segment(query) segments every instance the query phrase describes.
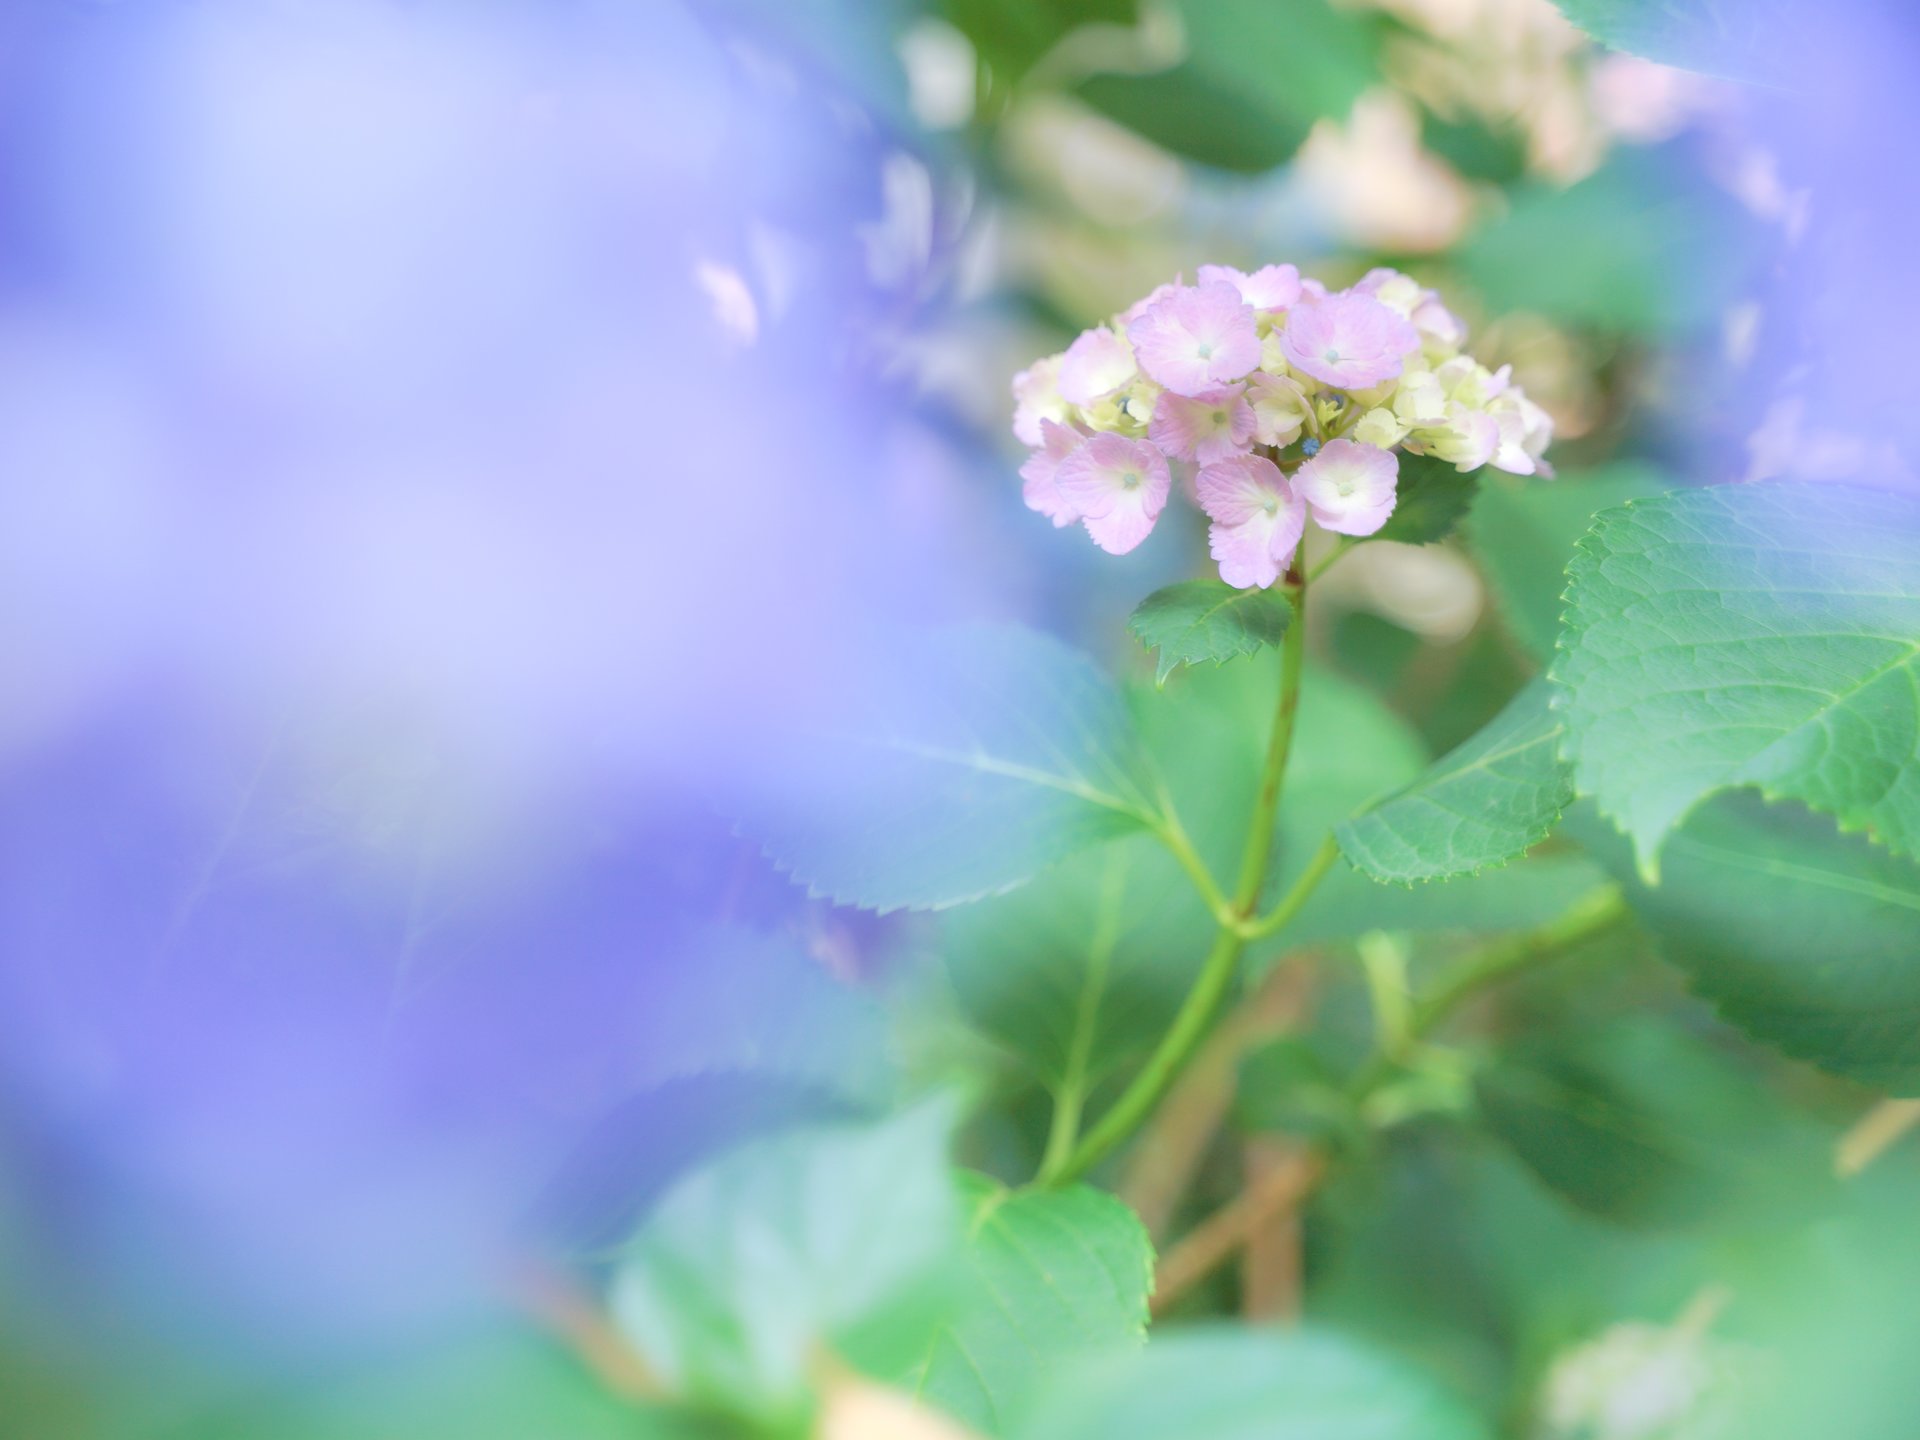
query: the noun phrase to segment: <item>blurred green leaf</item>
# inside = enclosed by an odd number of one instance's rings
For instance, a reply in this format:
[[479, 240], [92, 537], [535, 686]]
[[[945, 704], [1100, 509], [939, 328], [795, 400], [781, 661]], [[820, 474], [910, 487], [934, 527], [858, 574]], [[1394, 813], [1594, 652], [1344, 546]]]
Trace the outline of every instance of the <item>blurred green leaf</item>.
[[1158, 651], [1155, 682], [1162, 684], [1178, 666], [1206, 661], [1217, 663], [1279, 644], [1292, 618], [1292, 606], [1284, 593], [1276, 589], [1237, 589], [1217, 580], [1180, 582], [1153, 592], [1134, 610], [1127, 627], [1147, 648]]
[[[1262, 656], [1181, 672], [1160, 692], [1142, 684], [1134, 689], [1140, 731], [1168, 784], [1180, 816], [1218, 875], [1232, 875], [1248, 825], [1266, 740], [1278, 701], [1279, 665]], [[1278, 894], [1303, 871], [1334, 826], [1385, 790], [1410, 781], [1426, 764], [1424, 748], [1404, 723], [1364, 689], [1310, 662], [1302, 687], [1284, 798], [1280, 809], [1267, 895]]]
[[1829, 1145], [1816, 1127], [1795, 1120], [1755, 1072], [1671, 1021], [1646, 1016], [1621, 1018], [1603, 1026], [1533, 1034], [1510, 1048], [1476, 1078], [1476, 1098], [1485, 1121], [1541, 1179], [1585, 1210], [1620, 1222], [1661, 1226], [1727, 1222], [1743, 1216], [1782, 1217], [1781, 1204], [1827, 1188], [1831, 1180]]
[[1465, 178], [1509, 186], [1522, 177], [1527, 171], [1527, 138], [1517, 126], [1506, 124], [1492, 126], [1477, 118], [1449, 119], [1428, 110], [1422, 113], [1421, 136], [1424, 147], [1441, 158]]
[[975, 1176], [965, 1181], [971, 1208], [966, 1247], [967, 1279], [953, 1318], [940, 1328], [923, 1358], [902, 1383], [984, 1434], [1004, 1434], [1036, 1389], [1059, 1364], [1081, 1354], [1139, 1342], [1145, 1337], [1154, 1260], [1152, 1245], [1140, 1220], [1114, 1196], [1081, 1185], [1058, 1191], [1011, 1191]]
[[944, 1272], [960, 1240], [961, 1210], [946, 1155], [953, 1114], [944, 1103], [925, 1103], [882, 1124], [797, 1131], [738, 1150], [684, 1180], [667, 1195], [623, 1253], [611, 1297], [617, 1323], [651, 1368], [677, 1391], [728, 1411], [764, 1420], [790, 1419], [806, 1410], [809, 1367], [824, 1346], [875, 1375], [898, 1375], [921, 1353], [939, 1316]]
[[1783, 1271], [1774, 1255], [1756, 1278], [1765, 1289], [1741, 1310], [1741, 1334], [1761, 1357], [1784, 1357], [1762, 1384], [1750, 1385], [1732, 1432], [1744, 1440], [1803, 1440], [1844, 1417], [1845, 1440], [1908, 1440], [1920, 1407], [1920, 1369], [1912, 1364], [1912, 1337], [1920, 1332], [1920, 1248], [1912, 1244], [1913, 1217], [1920, 1212], [1920, 1148], [1908, 1143], [1847, 1183], [1845, 1208], [1819, 1228], [1815, 1263]]
[[952, 912], [941, 921], [942, 950], [955, 996], [971, 1025], [1009, 1050], [1041, 1083], [1058, 1090], [1076, 1064], [1094, 1084], [1151, 1043], [1166, 1026], [1191, 980], [1192, 968], [1211, 936], [1215, 923], [1183, 874], [1156, 841], [1140, 837], [1072, 858], [1021, 890]]
[[1653, 467], [1630, 461], [1564, 474], [1552, 481], [1495, 474], [1483, 486], [1465, 526], [1477, 560], [1498, 599], [1510, 630], [1531, 655], [1543, 662], [1551, 658], [1559, 633], [1567, 564], [1598, 511], [1667, 493], [1672, 483]]
[[1577, 786], [1630, 834], [1642, 867], [1653, 873], [1664, 837], [1692, 808], [1719, 790], [1747, 786], [1808, 803], [1904, 854], [1920, 853], [1920, 501], [1891, 494], [1830, 485], [1754, 484], [1685, 491], [1602, 513], [1569, 566], [1566, 632], [1551, 675], [1564, 692], [1565, 745]]
[[822, 1092], [865, 1103], [883, 1100], [888, 1082], [883, 1014], [870, 993], [830, 977], [824, 966], [790, 940], [718, 925], [690, 939], [678, 964], [662, 967], [648, 988], [648, 1005], [637, 1017], [629, 1042], [636, 1061], [629, 1077], [640, 1088], [713, 1072], [756, 1073], [817, 1086]]
[[503, 1330], [449, 1340], [331, 1377], [327, 1383], [238, 1408], [221, 1416], [202, 1416], [180, 1431], [141, 1432], [174, 1440], [478, 1440], [528, 1440], [532, 1437], [565, 1437], [569, 1440], [744, 1440], [738, 1431], [663, 1408], [639, 1407], [606, 1391], [578, 1362], [541, 1337]]
[[1481, 471], [1460, 472], [1455, 466], [1429, 456], [1402, 454], [1399, 459], [1396, 505], [1393, 514], [1373, 538], [1412, 544], [1429, 544], [1445, 538], [1461, 523], [1471, 508], [1481, 480]]
[[1358, 1341], [1314, 1330], [1283, 1333], [1193, 1327], [1156, 1340], [1138, 1353], [1105, 1357], [1073, 1367], [1056, 1382], [1032, 1423], [1015, 1432], [1023, 1440], [1257, 1440], [1267, 1436], [1319, 1440], [1485, 1440], [1492, 1433], [1475, 1415], [1417, 1370]]
[[1709, 324], [1741, 290], [1750, 275], [1757, 231], [1733, 199], [1710, 187], [1698, 173], [1663, 152], [1619, 151], [1603, 170], [1565, 190], [1541, 183], [1513, 191], [1509, 211], [1471, 235], [1456, 254], [1459, 265], [1493, 311], [1532, 311], [1555, 321], [1626, 333], [1682, 331]]
[[[1264, 739], [1278, 695], [1278, 667], [1257, 657], [1178, 673], [1162, 692], [1140, 685], [1134, 691], [1140, 730], [1173, 794], [1182, 821], [1218, 875], [1231, 875], [1250, 813]], [[1415, 781], [1430, 762], [1424, 747], [1403, 721], [1364, 688], [1308, 663], [1266, 895], [1272, 897], [1293, 883], [1332, 829], [1382, 795]], [[1603, 881], [1602, 871], [1578, 857], [1536, 857], [1526, 862], [1413, 890], [1377, 884], [1344, 866], [1336, 866], [1277, 943], [1283, 946], [1348, 939], [1373, 929], [1421, 931], [1520, 929], [1546, 922]]]
[[1233, 1116], [1240, 1129], [1251, 1131], [1274, 1131], [1301, 1137], [1345, 1142], [1357, 1139], [1366, 1133], [1359, 1112], [1336, 1068], [1320, 1053], [1309, 1036], [1285, 1036], [1255, 1047], [1241, 1060], [1236, 1081]]
[[877, 678], [873, 692], [845, 695], [831, 730], [797, 738], [764, 760], [779, 800], [757, 802], [741, 822], [778, 865], [820, 897], [881, 910], [943, 907], [1008, 890], [1079, 849], [1140, 829], [1156, 811], [1153, 782], [1122, 705], [1105, 676], [1085, 656], [1044, 635], [1016, 626], [981, 627], [903, 638], [898, 662]]
[[1574, 24], [1605, 45], [1679, 67], [1726, 77], [1779, 82], [1790, 78], [1799, 49], [1794, 37], [1830, 11], [1810, 0], [1554, 0], [1560, 9]]
[[1830, 820], [1789, 805], [1768, 805], [1752, 794], [1730, 794], [1705, 805], [1670, 838], [1659, 885], [1647, 886], [1631, 865], [1625, 844], [1589, 815], [1577, 816], [1582, 841], [1617, 869], [1633, 906], [1665, 957], [1687, 973], [1694, 988], [1730, 1021], [1756, 1038], [1824, 1069], [1900, 1093], [1920, 1092], [1920, 865], [1836, 830]]
[[1511, 860], [1545, 838], [1572, 797], [1570, 777], [1555, 752], [1562, 725], [1549, 707], [1550, 689], [1545, 680], [1535, 680], [1477, 736], [1445, 757], [1413, 784], [1337, 828], [1339, 843], [1350, 863], [1377, 881], [1409, 883], [1465, 875]]
[[1137, 19], [1137, 0], [940, 0], [938, 8], [944, 18], [968, 37], [980, 57], [1003, 85], [1015, 83], [1044, 55], [1071, 31], [1088, 22], [1131, 26]]
[[1080, 86], [1080, 96], [1102, 113], [1178, 155], [1222, 169], [1256, 173], [1274, 168], [1293, 155], [1317, 118], [1345, 116], [1360, 93], [1378, 77], [1377, 52], [1385, 23], [1375, 17], [1334, 9], [1322, 0], [1184, 0], [1180, 7], [1187, 55], [1174, 69], [1146, 75], [1098, 75]]
[[1412, 1357], [1489, 1408], [1508, 1405], [1551, 1353], [1623, 1318], [1670, 1318], [1706, 1283], [1726, 1274], [1726, 1253], [1704, 1232], [1622, 1227], [1577, 1209], [1540, 1182], [1503, 1144], [1479, 1131], [1431, 1124], [1387, 1136], [1373, 1165], [1347, 1165], [1329, 1176], [1308, 1219], [1315, 1241], [1306, 1304], [1309, 1313]]
[[1577, 854], [1540, 854], [1473, 875], [1422, 884], [1415, 888], [1379, 884], [1346, 867], [1335, 867], [1282, 938], [1292, 946], [1352, 938], [1374, 929], [1425, 935], [1452, 932], [1494, 933], [1534, 928], [1552, 920], [1607, 881], [1607, 873], [1589, 859]]

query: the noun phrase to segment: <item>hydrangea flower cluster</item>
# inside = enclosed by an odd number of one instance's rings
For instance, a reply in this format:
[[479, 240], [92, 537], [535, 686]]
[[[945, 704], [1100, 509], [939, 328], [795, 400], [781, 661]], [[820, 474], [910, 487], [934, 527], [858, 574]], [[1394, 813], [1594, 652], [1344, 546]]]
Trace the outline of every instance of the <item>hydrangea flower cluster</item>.
[[1177, 481], [1211, 519], [1210, 546], [1224, 582], [1243, 588], [1272, 586], [1290, 567], [1309, 519], [1325, 530], [1356, 537], [1377, 533], [1396, 507], [1399, 450], [1437, 457], [1466, 472], [1488, 464], [1516, 474], [1553, 474], [1542, 457], [1551, 437], [1551, 420], [1501, 369], [1492, 372], [1463, 351], [1467, 330], [1432, 291], [1392, 269], [1375, 269], [1349, 289], [1333, 292], [1284, 263], [1246, 274], [1227, 266], [1201, 266], [1197, 284], [1164, 284], [1120, 315], [1014, 377], [1014, 433], [1035, 452], [1021, 468], [1026, 503], [1061, 526], [1080, 521], [1098, 546], [1117, 555], [1137, 547], [1153, 529]]

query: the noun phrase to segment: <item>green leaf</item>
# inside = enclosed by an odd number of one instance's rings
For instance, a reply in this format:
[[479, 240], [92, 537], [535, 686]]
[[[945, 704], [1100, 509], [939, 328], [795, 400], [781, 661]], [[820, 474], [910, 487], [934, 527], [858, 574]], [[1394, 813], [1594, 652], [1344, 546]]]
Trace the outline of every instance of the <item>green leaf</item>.
[[1186, 0], [1180, 5], [1185, 59], [1171, 70], [1142, 75], [1100, 74], [1080, 86], [1081, 97], [1104, 114], [1169, 150], [1203, 164], [1244, 172], [1266, 171], [1289, 159], [1321, 116], [1344, 117], [1360, 93], [1377, 78], [1380, 23], [1332, 8], [1323, 0]]
[[1014, 1192], [972, 1176], [966, 1181], [972, 1208], [968, 1232], [964, 1297], [905, 1382], [915, 1393], [984, 1433], [1003, 1434], [1037, 1387], [1060, 1364], [1085, 1353], [1136, 1344], [1145, 1339], [1154, 1257], [1145, 1228], [1129, 1208], [1112, 1196], [1081, 1185], [1058, 1191]]
[[1720, 790], [1748, 786], [1833, 814], [1845, 830], [1864, 829], [1900, 854], [1920, 852], [1920, 502], [1892, 494], [1841, 487], [1766, 484], [1693, 490], [1608, 511], [1598, 518], [1569, 568], [1567, 629], [1552, 677], [1564, 690], [1565, 746], [1578, 789], [1623, 827], [1650, 876], [1666, 834], [1703, 800]]
[[1432, 544], [1452, 533], [1470, 510], [1480, 483], [1481, 471], [1460, 472], [1455, 466], [1430, 456], [1403, 454], [1399, 457], [1396, 508], [1384, 526], [1371, 538], [1414, 544]]
[[940, 0], [939, 8], [948, 22], [966, 35], [998, 84], [1010, 86], [1067, 34], [1082, 24], [1132, 25], [1138, 19], [1135, 0]]
[[900, 1374], [925, 1348], [942, 1271], [959, 1241], [961, 1212], [945, 1153], [953, 1118], [949, 1106], [926, 1103], [881, 1125], [797, 1131], [743, 1148], [688, 1177], [668, 1193], [623, 1254], [611, 1298], [617, 1323], [648, 1363], [674, 1390], [736, 1413], [777, 1420], [804, 1411], [809, 1364], [824, 1346], [874, 1374]]
[[[1173, 796], [1180, 817], [1217, 876], [1233, 876], [1249, 822], [1266, 739], [1278, 699], [1278, 665], [1242, 659], [1211, 669], [1187, 669], [1159, 692], [1143, 685], [1134, 690], [1140, 729]], [[1284, 801], [1280, 809], [1266, 896], [1278, 895], [1301, 874], [1334, 826], [1382, 792], [1412, 780], [1427, 763], [1426, 751], [1411, 730], [1367, 690], [1310, 663], [1303, 681]]]
[[1375, 880], [1406, 883], [1465, 875], [1508, 861], [1544, 839], [1572, 798], [1570, 777], [1555, 752], [1562, 726], [1549, 705], [1550, 690], [1543, 679], [1531, 683], [1479, 734], [1452, 752], [1413, 784], [1340, 827], [1335, 831], [1347, 860]]
[[1499, 601], [1508, 629], [1535, 659], [1543, 663], [1551, 659], [1560, 630], [1566, 566], [1598, 511], [1665, 493], [1673, 487], [1666, 477], [1651, 467], [1630, 461], [1586, 471], [1565, 473], [1553, 481], [1493, 474], [1481, 489], [1465, 526], [1481, 569]]
[[1410, 887], [1377, 883], [1354, 869], [1336, 866], [1283, 937], [1288, 947], [1349, 939], [1375, 929], [1418, 935], [1460, 931], [1482, 933], [1531, 929], [1548, 923], [1608, 880], [1608, 874], [1592, 861], [1578, 854], [1541, 854], [1472, 875]]
[[1565, 190], [1543, 182], [1511, 192], [1509, 210], [1464, 241], [1456, 256], [1462, 270], [1493, 312], [1531, 311], [1563, 323], [1625, 333], [1688, 331], [1712, 323], [1748, 281], [1758, 247], [1757, 230], [1735, 201], [1703, 182], [1697, 171], [1664, 152], [1621, 151], [1598, 173]]
[[880, 910], [945, 907], [1010, 889], [1075, 851], [1144, 827], [1156, 816], [1153, 782], [1123, 706], [1104, 675], [1084, 656], [1048, 637], [1016, 626], [972, 628], [903, 640], [883, 674], [867, 676], [864, 690], [844, 696], [832, 727], [775, 750], [766, 795], [742, 807], [742, 829], [758, 838], [775, 863], [820, 897]]
[[1214, 579], [1168, 585], [1148, 596], [1133, 612], [1127, 627], [1147, 648], [1157, 650], [1156, 683], [1162, 684], [1178, 666], [1206, 661], [1219, 662], [1279, 644], [1292, 618], [1292, 606], [1286, 595], [1277, 589], [1237, 589]]
[[1233, 1111], [1236, 1126], [1245, 1131], [1277, 1131], [1292, 1136], [1343, 1142], [1358, 1140], [1366, 1134], [1359, 1110], [1337, 1069], [1308, 1036], [1284, 1036], [1255, 1047], [1242, 1058], [1237, 1074]]
[[[1306, 1305], [1321, 1322], [1385, 1338], [1459, 1382], [1491, 1413], [1538, 1384], [1543, 1356], [1631, 1316], [1672, 1317], [1709, 1282], [1729, 1283], [1726, 1247], [1715, 1248], [1701, 1231], [1622, 1227], [1577, 1209], [1552, 1192], [1503, 1145], [1476, 1127], [1449, 1126], [1400, 1131], [1381, 1166], [1339, 1166], [1325, 1182], [1313, 1216], [1312, 1282]], [[1749, 1246], [1767, 1265], [1780, 1266], [1782, 1246]]]
[[1588, 1212], [1624, 1223], [1661, 1227], [1726, 1222], [1740, 1216], [1778, 1219], [1782, 1205], [1806, 1199], [1830, 1174], [1827, 1139], [1818, 1129], [1786, 1112], [1758, 1074], [1709, 1042], [1668, 1020], [1630, 1016], [1601, 1026], [1536, 1034], [1513, 1048], [1476, 1078], [1476, 1096], [1485, 1121], [1544, 1182]]
[[1630, 902], [1666, 958], [1686, 972], [1694, 989], [1751, 1036], [1832, 1072], [1905, 1095], [1920, 1092], [1920, 865], [1836, 830], [1831, 821], [1790, 805], [1768, 805], [1752, 794], [1731, 794], [1703, 806], [1668, 842], [1660, 884], [1650, 887], [1635, 874], [1623, 842], [1590, 816], [1570, 821], [1587, 845], [1619, 869]]
[[1086, 1083], [1096, 1083], [1157, 1040], [1191, 983], [1194, 959], [1210, 941], [1215, 923], [1187, 880], [1157, 841], [1142, 836], [1075, 857], [1021, 890], [951, 912], [941, 920], [942, 949], [955, 998], [972, 1026], [1001, 1045], [1041, 1083], [1058, 1092], [1077, 1068]]
[[660, 966], [648, 982], [646, 1008], [634, 1020], [628, 1039], [634, 1061], [627, 1074], [637, 1088], [711, 1072], [756, 1073], [808, 1085], [850, 1101], [871, 1103], [884, 1098], [887, 1086], [885, 1018], [870, 993], [836, 980], [794, 941], [770, 937], [740, 928], [717, 926], [693, 935], [673, 964]]
[[[580, 1362], [545, 1337], [506, 1329], [490, 1329], [436, 1340], [262, 1400], [195, 1417], [189, 1426], [163, 1426], [165, 1433], [201, 1440], [466, 1440], [528, 1440], [532, 1437], [565, 1437], [569, 1440], [737, 1440], [740, 1432], [667, 1410], [636, 1406], [611, 1394]], [[114, 1429], [115, 1434], [157, 1434], [150, 1414], [138, 1428]]]
[[1504, 119], [1490, 121], [1479, 116], [1465, 115], [1457, 119], [1424, 108], [1421, 118], [1422, 146], [1444, 160], [1464, 178], [1506, 186], [1525, 176], [1528, 166], [1526, 134], [1518, 125]]
[[1021, 1440], [1263, 1440], [1267, 1437], [1297, 1437], [1301, 1440], [1487, 1440], [1491, 1433], [1481, 1421], [1420, 1372], [1353, 1339], [1309, 1330], [1281, 1333], [1197, 1326], [1154, 1341], [1141, 1352], [1103, 1357], [1071, 1368], [1056, 1384], [1032, 1422], [1015, 1432]]
[[[1170, 788], [1183, 822], [1218, 875], [1231, 875], [1247, 825], [1265, 731], [1277, 698], [1277, 666], [1255, 659], [1181, 671], [1160, 692], [1141, 684], [1134, 691], [1140, 730]], [[1330, 831], [1383, 794], [1413, 782], [1432, 762], [1416, 734], [1366, 689], [1309, 663], [1303, 688], [1286, 793], [1277, 825], [1276, 852], [1266, 891], [1269, 900], [1296, 879]], [[1413, 890], [1379, 884], [1346, 866], [1336, 866], [1276, 944], [1286, 946], [1348, 939], [1377, 928], [1418, 932], [1521, 929], [1548, 922], [1604, 881], [1605, 875], [1587, 860], [1571, 856], [1536, 856], [1520, 864]], [[1191, 971], [1174, 968], [1171, 983], [1191, 979]], [[1204, 939], [1205, 916], [1196, 907], [1192, 913]]]
[[1800, 49], [1792, 37], [1810, 23], [1831, 13], [1811, 0], [1554, 0], [1571, 22], [1605, 45], [1679, 67], [1726, 77], [1777, 83], [1790, 80]]

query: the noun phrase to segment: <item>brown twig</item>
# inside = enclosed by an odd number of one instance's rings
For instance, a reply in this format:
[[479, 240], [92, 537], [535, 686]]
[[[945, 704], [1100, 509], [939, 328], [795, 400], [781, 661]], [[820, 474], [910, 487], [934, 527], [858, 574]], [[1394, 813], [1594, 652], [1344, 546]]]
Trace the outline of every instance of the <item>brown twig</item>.
[[1263, 1227], [1279, 1216], [1294, 1210], [1319, 1181], [1326, 1168], [1325, 1156], [1313, 1151], [1301, 1151], [1294, 1163], [1276, 1169], [1243, 1189], [1234, 1199], [1203, 1221], [1164, 1254], [1157, 1269], [1152, 1311], [1157, 1316], [1165, 1313], [1189, 1291], [1240, 1250]]
[[[1302, 1308], [1304, 1227], [1300, 1202], [1307, 1197], [1304, 1188], [1294, 1194], [1294, 1201], [1267, 1215], [1249, 1231], [1241, 1258], [1241, 1313], [1249, 1321], [1297, 1322]], [[1301, 1142], [1281, 1136], [1257, 1134], [1243, 1145], [1243, 1160], [1249, 1185], [1262, 1185], [1285, 1172], [1313, 1162], [1311, 1153]]]
[[1834, 1163], [1836, 1173], [1844, 1179], [1856, 1176], [1911, 1130], [1920, 1124], [1920, 1099], [1886, 1099], [1875, 1104], [1841, 1138], [1836, 1147]]
[[519, 1307], [569, 1347], [609, 1391], [631, 1401], [655, 1400], [664, 1397], [664, 1387], [606, 1313], [599, 1300], [557, 1266], [537, 1258], [524, 1258], [513, 1266], [506, 1284]]
[[1311, 966], [1284, 960], [1271, 970], [1235, 1012], [1219, 1027], [1146, 1127], [1130, 1152], [1117, 1190], [1157, 1240], [1166, 1233], [1231, 1105], [1239, 1060], [1251, 1046], [1294, 1027], [1304, 1013], [1313, 987]]

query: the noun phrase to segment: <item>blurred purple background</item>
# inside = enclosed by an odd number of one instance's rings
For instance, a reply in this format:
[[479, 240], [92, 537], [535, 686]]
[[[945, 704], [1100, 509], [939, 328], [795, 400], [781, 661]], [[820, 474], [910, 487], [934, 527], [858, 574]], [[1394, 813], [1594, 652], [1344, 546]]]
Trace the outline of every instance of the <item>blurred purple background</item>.
[[[684, 1154], [771, 1106], [864, 1104], [887, 1086], [882, 1039], [851, 1000], [820, 999], [819, 1029], [839, 1063], [797, 1057], [794, 1094], [644, 1109], [646, 1094], [693, 1069], [675, 1047], [738, 1024], [744, 1045], [792, 1028], [837, 955], [831, 925], [735, 841], [711, 802], [768, 725], [802, 713], [886, 661], [874, 623], [1018, 614], [1063, 628], [1118, 607], [1191, 560], [1172, 551], [1114, 568], [1022, 511], [1006, 450], [926, 381], [958, 366], [1001, 396], [1004, 357], [951, 324], [978, 226], [969, 182], [908, 112], [884, 7], [828, 6], [802, 26], [782, 5], [176, 0], [141, 5], [15, 0], [0, 18], [0, 1189], [1, 1325], [52, 1351], [111, 1333], [274, 1352], [401, 1332], [495, 1305], [502, 1268], [528, 1239], [601, 1243], [620, 1212]], [[1760, 356], [1698, 377], [1727, 407], [1715, 436], [1758, 426], [1789, 379], [1807, 410], [1904, 466], [1916, 440], [1904, 322], [1916, 309], [1911, 22], [1866, 5], [1800, 65], [1806, 88], [1747, 106], [1741, 123], [1777, 157], [1781, 194], [1820, 182], [1768, 302]], [[606, 1176], [578, 1157], [625, 1114], [639, 1170]], [[1741, 469], [1724, 447], [1688, 459], [1701, 480]]]

